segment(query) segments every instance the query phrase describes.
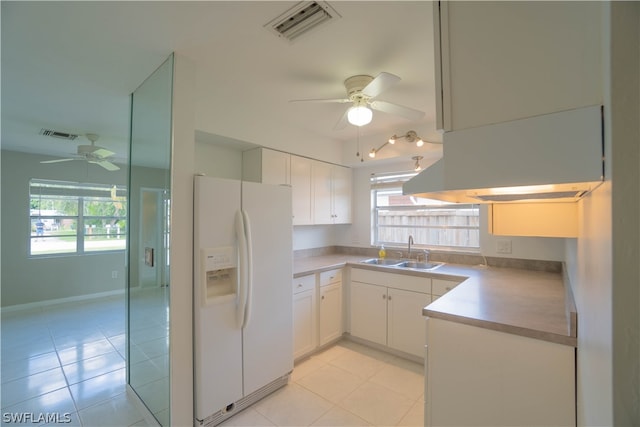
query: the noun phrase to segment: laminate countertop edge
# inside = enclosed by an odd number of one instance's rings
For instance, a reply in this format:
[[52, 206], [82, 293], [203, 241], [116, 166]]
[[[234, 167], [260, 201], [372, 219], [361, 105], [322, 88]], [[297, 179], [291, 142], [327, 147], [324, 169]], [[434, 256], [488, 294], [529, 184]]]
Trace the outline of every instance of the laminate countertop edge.
[[343, 255], [335, 254], [294, 260], [294, 278], [310, 274], [347, 266], [366, 269], [459, 281], [459, 285], [423, 309], [421, 313], [425, 316], [469, 325], [575, 347], [577, 346], [577, 315], [566, 274], [493, 267], [446, 264], [434, 270], [428, 271], [407, 270], [398, 268], [361, 264], [365, 256]]

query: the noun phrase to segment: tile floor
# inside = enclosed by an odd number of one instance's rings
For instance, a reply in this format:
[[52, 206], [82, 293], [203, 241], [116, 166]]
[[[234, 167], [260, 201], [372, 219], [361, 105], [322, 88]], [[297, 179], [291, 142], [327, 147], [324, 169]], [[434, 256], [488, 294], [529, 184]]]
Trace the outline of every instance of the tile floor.
[[[136, 426], [154, 425], [153, 421], [146, 420], [135, 399], [126, 391], [125, 350], [125, 310], [124, 297], [112, 297], [86, 302], [61, 304], [42, 308], [2, 313], [1, 334], [1, 425], [50, 425], [44, 422], [40, 423], [34, 422], [33, 418], [43, 417], [57, 417], [64, 425], [77, 426]], [[12, 417], [23, 417], [22, 422], [16, 422]], [[50, 418], [51, 425], [55, 424], [55, 418]]]
[[334, 346], [296, 364], [290, 384], [224, 422], [222, 426], [423, 426], [424, 402], [424, 379], [422, 365], [381, 352], [347, 340], [343, 340]]
[[[16, 312], [2, 312], [1, 339], [1, 398], [2, 426], [21, 425], [9, 419], [7, 414], [58, 414], [64, 425], [92, 427], [107, 426], [119, 427], [157, 425], [126, 390], [125, 355], [125, 310], [123, 297], [118, 297]], [[394, 426], [423, 426], [423, 371], [421, 365], [344, 340], [336, 345], [296, 364], [290, 384], [226, 421], [223, 425], [232, 426]], [[138, 362], [150, 363], [149, 385], [164, 381], [155, 374], [168, 362], [159, 345], [143, 345], [130, 355]], [[22, 425], [53, 425], [44, 423], [38, 424], [26, 419]], [[153, 352], [145, 359], [137, 350]]]

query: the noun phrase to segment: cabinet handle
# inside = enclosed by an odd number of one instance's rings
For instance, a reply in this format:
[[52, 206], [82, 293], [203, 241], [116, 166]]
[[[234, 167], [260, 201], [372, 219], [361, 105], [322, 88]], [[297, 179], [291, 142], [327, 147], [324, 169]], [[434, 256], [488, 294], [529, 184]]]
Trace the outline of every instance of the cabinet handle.
[[304, 284], [300, 283], [296, 286], [299, 288], [303, 287], [303, 285]]
[[392, 299], [391, 296], [387, 296], [389, 297], [386, 299], [391, 300]]
[[323, 296], [322, 294], [321, 299], [324, 300], [325, 298], [324, 294]]
[[386, 296], [386, 295], [383, 294], [382, 297], [384, 299], [388, 298]]

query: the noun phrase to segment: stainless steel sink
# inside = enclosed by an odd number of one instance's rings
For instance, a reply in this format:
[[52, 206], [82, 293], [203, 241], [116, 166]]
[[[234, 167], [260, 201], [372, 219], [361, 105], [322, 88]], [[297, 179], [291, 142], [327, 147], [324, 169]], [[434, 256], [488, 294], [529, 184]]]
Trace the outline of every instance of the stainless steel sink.
[[374, 258], [361, 261], [363, 263], [373, 265], [378, 265], [392, 267], [404, 268], [422, 270], [432, 270], [437, 268], [444, 264], [439, 262], [420, 262], [412, 260], [400, 259], [378, 258]]
[[399, 264], [396, 264], [397, 267], [401, 267], [408, 268], [424, 270], [432, 270], [441, 266], [444, 263], [432, 262], [425, 262], [409, 261], [405, 261]]
[[404, 261], [400, 259], [378, 258], [372, 258], [374, 259], [369, 259], [361, 261], [362, 263], [369, 264], [377, 265], [392, 266], [397, 266], [403, 263]]

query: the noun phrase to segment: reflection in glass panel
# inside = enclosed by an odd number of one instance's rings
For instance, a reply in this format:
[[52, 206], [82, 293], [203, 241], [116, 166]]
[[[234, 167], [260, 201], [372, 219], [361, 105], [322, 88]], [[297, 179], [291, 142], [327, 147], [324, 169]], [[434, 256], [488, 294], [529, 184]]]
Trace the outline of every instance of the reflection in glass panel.
[[[171, 110], [172, 92], [173, 58], [171, 57], [141, 84], [132, 95], [132, 112], [129, 190], [128, 245], [129, 266], [128, 287], [128, 383], [162, 426], [170, 426], [169, 364], [169, 275], [168, 252], [169, 220], [167, 208], [170, 198]], [[96, 229], [103, 223], [104, 218], [96, 218]]]

